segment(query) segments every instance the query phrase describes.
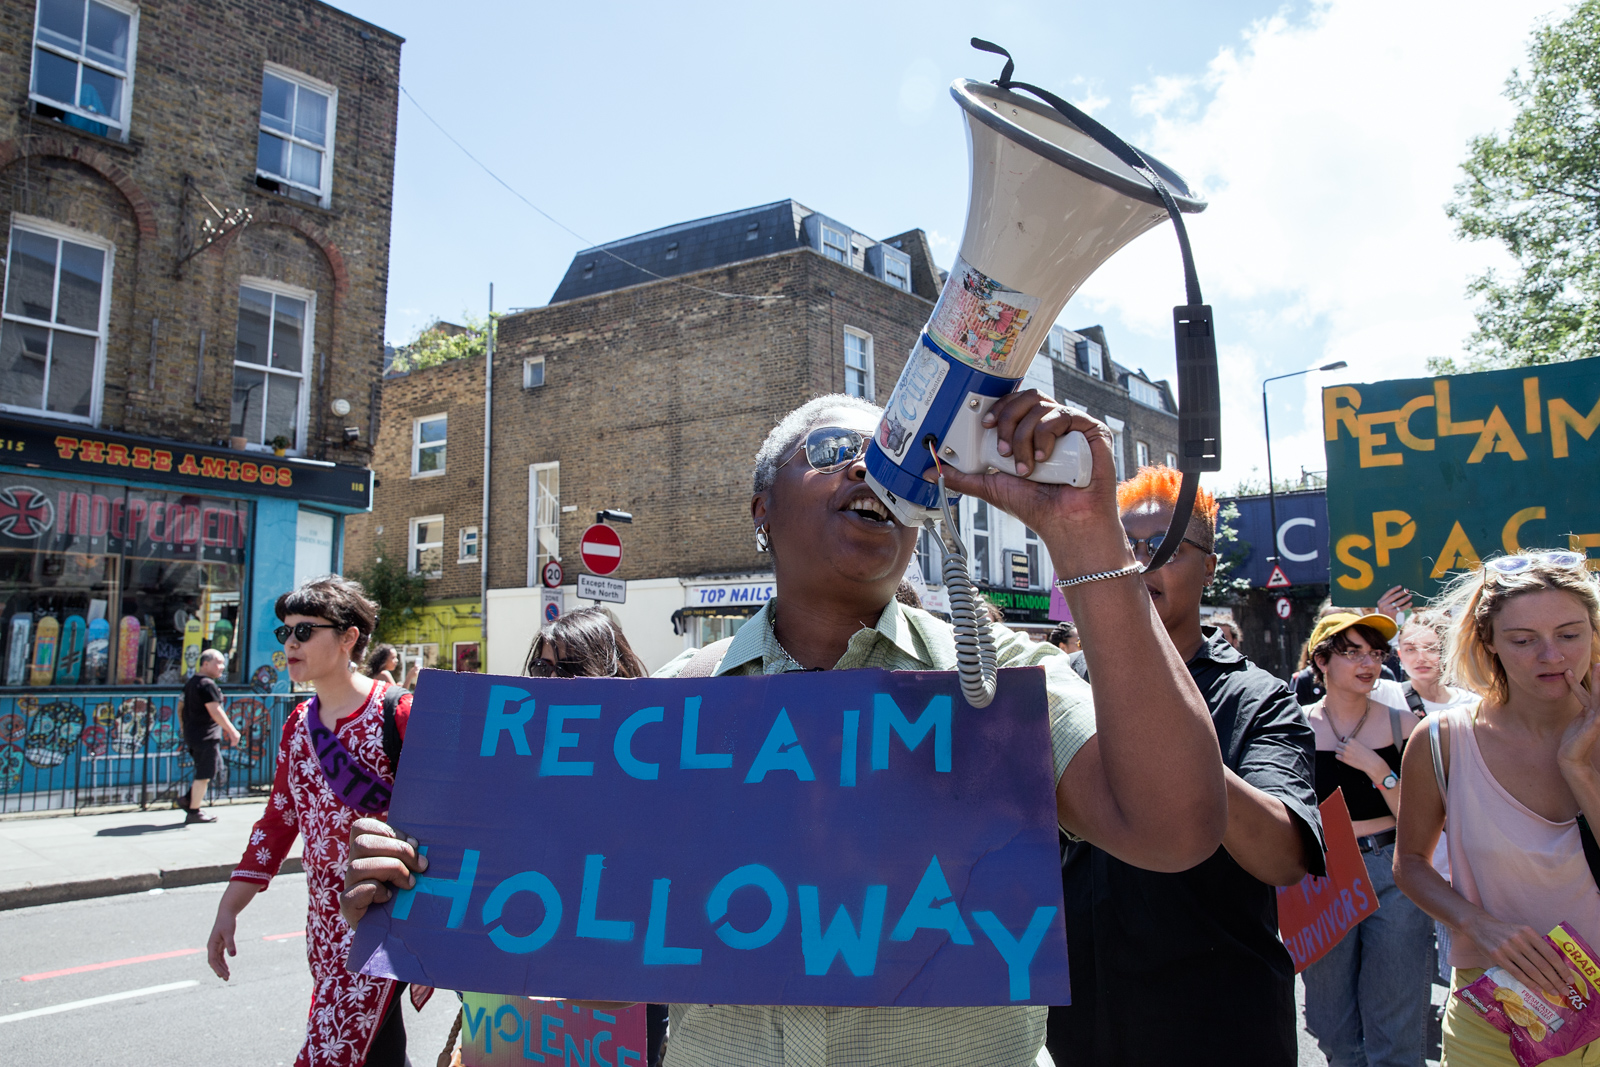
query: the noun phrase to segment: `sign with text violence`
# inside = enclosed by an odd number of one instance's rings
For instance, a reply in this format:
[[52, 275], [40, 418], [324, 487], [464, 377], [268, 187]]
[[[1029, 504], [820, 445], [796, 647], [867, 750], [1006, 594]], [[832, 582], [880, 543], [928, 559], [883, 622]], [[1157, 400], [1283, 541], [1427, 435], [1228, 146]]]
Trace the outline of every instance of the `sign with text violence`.
[[1525, 548], [1567, 548], [1597, 556], [1590, 566], [1600, 565], [1600, 496], [1592, 491], [1600, 460], [1600, 358], [1492, 372], [1330, 387], [1322, 390], [1334, 601], [1373, 604], [1385, 589], [1398, 584], [1432, 597], [1454, 572], [1472, 568], [1484, 557]]
[[866, 670], [684, 680], [530, 679], [425, 671], [420, 680], [389, 821], [426, 847], [429, 870], [359, 926], [350, 955], [351, 969], [442, 987], [573, 999], [683, 1003], [973, 1006], [1069, 1002], [1050, 738], [1042, 669], [1002, 670], [996, 701], [980, 712], [961, 700], [954, 674]]

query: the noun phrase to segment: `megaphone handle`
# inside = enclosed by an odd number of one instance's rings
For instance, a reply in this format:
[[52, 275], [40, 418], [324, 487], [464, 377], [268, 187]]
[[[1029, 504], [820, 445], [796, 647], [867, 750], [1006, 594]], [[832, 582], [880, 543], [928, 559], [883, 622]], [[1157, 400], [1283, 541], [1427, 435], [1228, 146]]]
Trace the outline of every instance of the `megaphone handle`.
[[[1074, 430], [1058, 439], [1049, 459], [1032, 463], [1026, 479], [1047, 484], [1065, 484], [1080, 488], [1086, 487], [1090, 481], [1092, 461], [1086, 437], [1082, 432]], [[998, 450], [998, 430], [990, 427], [983, 433], [981, 459], [987, 466], [1014, 475], [1016, 472], [1016, 456], [1002, 456]]]

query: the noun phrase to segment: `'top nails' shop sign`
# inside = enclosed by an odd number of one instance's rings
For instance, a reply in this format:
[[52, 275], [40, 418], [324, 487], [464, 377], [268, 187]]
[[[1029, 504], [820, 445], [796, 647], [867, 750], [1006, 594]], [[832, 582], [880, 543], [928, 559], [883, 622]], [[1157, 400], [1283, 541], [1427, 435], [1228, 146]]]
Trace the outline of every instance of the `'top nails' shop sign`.
[[1002, 670], [997, 698], [975, 712], [959, 697], [953, 674], [866, 670], [687, 680], [530, 679], [425, 671], [421, 677], [389, 820], [428, 848], [428, 874], [361, 923], [349, 956], [352, 969], [447, 988], [571, 998], [677, 1003], [956, 1006], [1066, 1003], [1069, 995], [1049, 733], [1042, 670]]

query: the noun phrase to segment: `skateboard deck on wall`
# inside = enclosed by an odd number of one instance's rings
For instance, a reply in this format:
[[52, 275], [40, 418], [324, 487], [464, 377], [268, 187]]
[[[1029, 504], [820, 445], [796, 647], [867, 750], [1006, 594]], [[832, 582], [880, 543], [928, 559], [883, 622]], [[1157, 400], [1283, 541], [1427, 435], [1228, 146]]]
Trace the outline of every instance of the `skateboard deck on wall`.
[[117, 682], [122, 683], [133, 683], [138, 681], [140, 662], [139, 658], [141, 625], [136, 617], [129, 615], [122, 618], [119, 625], [117, 656]]
[[110, 624], [103, 616], [91, 620], [87, 625], [84, 659], [83, 681], [87, 684], [101, 684], [105, 682], [110, 658]]
[[10, 629], [10, 642], [7, 655], [6, 684], [12, 686], [20, 686], [26, 682], [32, 644], [32, 615], [23, 611], [12, 618]]
[[230, 655], [233, 631], [233, 624], [228, 619], [219, 619], [215, 624], [212, 631], [211, 646], [225, 655]]
[[196, 673], [202, 650], [203, 636], [203, 626], [199, 618], [191, 617], [185, 622], [183, 630], [184, 636], [182, 648], [182, 672], [186, 678]]
[[29, 676], [29, 684], [35, 686], [50, 685], [54, 675], [58, 642], [60, 631], [60, 623], [53, 616], [47, 615], [39, 621], [35, 630], [32, 661]]
[[78, 685], [84, 659], [86, 635], [86, 625], [83, 617], [75, 614], [67, 617], [60, 636], [54, 682], [59, 685]]

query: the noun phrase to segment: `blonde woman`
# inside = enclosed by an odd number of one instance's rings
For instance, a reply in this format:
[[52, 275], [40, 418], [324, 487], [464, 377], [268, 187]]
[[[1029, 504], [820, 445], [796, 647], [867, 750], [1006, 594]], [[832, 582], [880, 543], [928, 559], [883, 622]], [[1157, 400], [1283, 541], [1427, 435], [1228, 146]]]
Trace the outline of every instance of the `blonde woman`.
[[[1600, 896], [1582, 845], [1584, 822], [1600, 818], [1600, 595], [1580, 552], [1530, 551], [1488, 560], [1478, 572], [1463, 577], [1445, 596], [1453, 616], [1446, 647], [1446, 676], [1481, 696], [1481, 702], [1432, 713], [1406, 753], [1402, 768], [1405, 802], [1401, 811], [1395, 877], [1405, 894], [1452, 932], [1450, 958], [1457, 990], [1497, 964], [1531, 987], [1558, 994], [1565, 984], [1566, 964], [1541, 936], [1563, 921], [1592, 943], [1600, 936]], [[1451, 997], [1445, 1014], [1442, 1063], [1454, 1067], [1514, 1064], [1507, 1039], [1456, 997]], [[1452, 881], [1447, 883], [1430, 862], [1441, 830], [1446, 831]], [[1600, 1049], [1591, 1045], [1548, 1063], [1562, 1067], [1591, 1062]]]

